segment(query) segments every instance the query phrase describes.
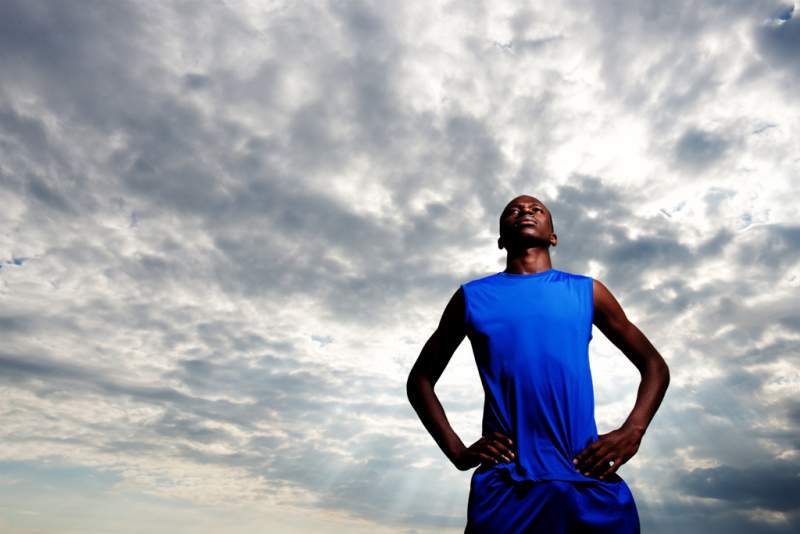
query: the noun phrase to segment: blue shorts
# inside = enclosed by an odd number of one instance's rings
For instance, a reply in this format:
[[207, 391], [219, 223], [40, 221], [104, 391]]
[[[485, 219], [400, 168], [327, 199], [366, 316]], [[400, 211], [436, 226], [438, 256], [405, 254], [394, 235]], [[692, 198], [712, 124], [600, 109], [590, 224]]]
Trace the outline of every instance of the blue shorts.
[[631, 491], [622, 478], [614, 474], [603, 480], [581, 482], [552, 480], [515, 482], [498, 469], [479, 469], [472, 474], [468, 506], [468, 516], [465, 534], [510, 534], [514, 533], [525, 534], [640, 534], [639, 516]]

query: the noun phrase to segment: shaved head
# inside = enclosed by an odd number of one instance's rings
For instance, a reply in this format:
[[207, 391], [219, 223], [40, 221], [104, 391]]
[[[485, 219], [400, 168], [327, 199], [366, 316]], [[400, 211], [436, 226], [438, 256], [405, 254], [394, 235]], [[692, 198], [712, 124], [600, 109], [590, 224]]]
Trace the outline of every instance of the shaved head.
[[508, 210], [513, 206], [517, 204], [537, 203], [543, 207], [547, 214], [552, 233], [555, 233], [554, 225], [551, 211], [545, 204], [535, 197], [528, 195], [519, 195], [510, 201], [505, 207], [500, 215], [500, 221], [504, 218]]

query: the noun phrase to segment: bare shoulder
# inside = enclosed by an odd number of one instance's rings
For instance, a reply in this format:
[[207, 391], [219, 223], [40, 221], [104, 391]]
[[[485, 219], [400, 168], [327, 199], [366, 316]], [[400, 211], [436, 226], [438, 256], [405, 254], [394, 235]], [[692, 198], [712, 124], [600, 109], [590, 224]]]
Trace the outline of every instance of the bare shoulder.
[[593, 286], [593, 297], [596, 305], [599, 299], [603, 299], [614, 298], [610, 290], [599, 280], [595, 278], [591, 278]]
[[465, 299], [463, 290], [460, 286], [454, 293], [445, 307], [438, 326], [425, 344], [410, 373], [409, 381], [419, 377], [427, 378], [432, 385], [436, 383], [459, 345], [466, 336], [465, 321]]
[[592, 278], [593, 283], [594, 323], [599, 327], [610, 326], [623, 327], [628, 320], [622, 307], [611, 291], [599, 280]]
[[438, 326], [437, 331], [451, 342], [460, 341], [465, 337], [465, 325], [466, 303], [463, 288], [459, 287], [452, 295], [443, 312]]

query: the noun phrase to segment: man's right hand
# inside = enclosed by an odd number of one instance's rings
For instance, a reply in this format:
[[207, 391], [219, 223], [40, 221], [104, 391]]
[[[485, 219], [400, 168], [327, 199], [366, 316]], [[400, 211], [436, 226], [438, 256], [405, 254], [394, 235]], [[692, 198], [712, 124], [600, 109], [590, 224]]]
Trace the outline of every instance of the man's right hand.
[[493, 432], [489, 437], [484, 436], [469, 447], [464, 447], [456, 456], [453, 461], [458, 470], [465, 471], [482, 464], [487, 465], [495, 465], [501, 462], [510, 462], [515, 459], [515, 455], [512, 449], [513, 443], [511, 439], [499, 432]]

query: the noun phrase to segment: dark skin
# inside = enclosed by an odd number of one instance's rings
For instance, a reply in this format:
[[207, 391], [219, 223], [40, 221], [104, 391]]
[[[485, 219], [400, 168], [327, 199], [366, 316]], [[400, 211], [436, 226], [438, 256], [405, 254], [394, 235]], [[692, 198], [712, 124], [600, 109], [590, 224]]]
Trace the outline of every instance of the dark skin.
[[[641, 331], [628, 319], [619, 303], [605, 285], [594, 278], [593, 285], [594, 325], [623, 353], [640, 372], [641, 378], [634, 407], [625, 421], [619, 428], [605, 434], [578, 453], [573, 461], [576, 469], [588, 476], [603, 479], [616, 471], [638, 452], [641, 441], [663, 398], [669, 383], [669, 370], [665, 361]], [[409, 375], [407, 386], [408, 398], [426, 428], [442, 450], [458, 469], [464, 471], [478, 466], [513, 461], [515, 457], [513, 440], [498, 432], [483, 437], [467, 447], [453, 430], [434, 391], [434, 387], [454, 353], [466, 335], [464, 326], [465, 306], [463, 293], [460, 287], [447, 304], [437, 328], [425, 344]], [[507, 251], [506, 272], [516, 274], [533, 274], [552, 269], [549, 247], [556, 246], [558, 239], [553, 227], [551, 214], [545, 205], [534, 197], [522, 195], [510, 201], [501, 214], [498, 247]]]

